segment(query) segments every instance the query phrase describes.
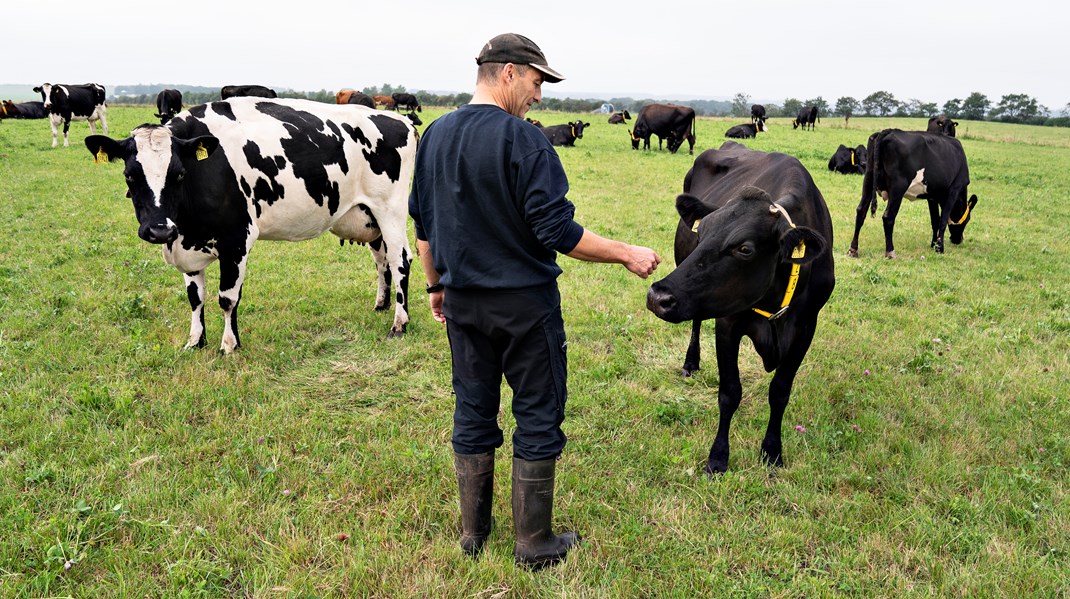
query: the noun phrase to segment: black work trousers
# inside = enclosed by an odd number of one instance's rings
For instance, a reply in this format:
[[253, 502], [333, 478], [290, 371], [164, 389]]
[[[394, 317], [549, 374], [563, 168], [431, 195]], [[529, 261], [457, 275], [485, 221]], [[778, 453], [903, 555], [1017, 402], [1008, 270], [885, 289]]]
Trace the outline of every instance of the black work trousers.
[[566, 342], [558, 289], [555, 283], [544, 286], [505, 290], [446, 289], [443, 307], [452, 357], [452, 381], [455, 394], [454, 426], [452, 440], [454, 451], [461, 454], [485, 453], [503, 445], [503, 433], [497, 418], [501, 401], [501, 383], [503, 374], [513, 392], [512, 411], [517, 424], [513, 439], [513, 456], [525, 460], [542, 460], [559, 457], [567, 439], [562, 429], [567, 393]]

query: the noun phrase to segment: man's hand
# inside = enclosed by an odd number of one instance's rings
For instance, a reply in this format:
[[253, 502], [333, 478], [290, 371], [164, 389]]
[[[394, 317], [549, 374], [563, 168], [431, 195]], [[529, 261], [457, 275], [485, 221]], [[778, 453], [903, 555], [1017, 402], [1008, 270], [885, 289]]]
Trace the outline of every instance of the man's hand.
[[434, 320], [442, 324], [447, 323], [443, 312], [443, 305], [445, 290], [429, 293], [429, 302]]
[[628, 246], [626, 250], [626, 258], [623, 264], [629, 271], [644, 279], [645, 279], [653, 273], [661, 262], [661, 258], [652, 249], [640, 246]]

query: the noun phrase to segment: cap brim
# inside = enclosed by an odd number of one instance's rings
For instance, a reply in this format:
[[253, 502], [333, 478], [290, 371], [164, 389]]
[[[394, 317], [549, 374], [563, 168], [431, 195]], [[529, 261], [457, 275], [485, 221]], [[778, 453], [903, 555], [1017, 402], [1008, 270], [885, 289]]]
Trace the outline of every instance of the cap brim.
[[544, 82], [551, 83], [556, 83], [566, 79], [563, 75], [546, 65], [532, 64], [529, 65], [544, 74]]

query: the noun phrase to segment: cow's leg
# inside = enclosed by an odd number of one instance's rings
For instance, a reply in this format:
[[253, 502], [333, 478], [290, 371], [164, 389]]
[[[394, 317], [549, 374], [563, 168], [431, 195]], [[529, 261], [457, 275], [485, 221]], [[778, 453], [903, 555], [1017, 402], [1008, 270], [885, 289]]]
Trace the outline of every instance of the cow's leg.
[[850, 257], [858, 257], [859, 233], [866, 219], [866, 214], [870, 207], [872, 201], [872, 197], [867, 197], [864, 194], [856, 210], [856, 215], [854, 232], [850, 246], [847, 255]]
[[700, 370], [701, 351], [700, 348], [701, 320], [694, 320], [692, 324], [692, 331], [682, 370], [682, 376], [689, 377], [695, 372]]
[[[404, 214], [396, 214], [386, 218], [377, 218], [381, 229], [386, 257], [395, 286], [395, 318], [387, 337], [399, 337], [403, 335], [409, 318], [407, 308], [409, 275], [411, 258], [411, 252], [408, 245]], [[403, 201], [395, 204], [404, 207]]]
[[100, 120], [104, 135], [108, 135], [108, 127], [106, 119], [106, 110], [102, 107], [99, 113], [99, 120]]
[[938, 248], [937, 253], [943, 253], [943, 248], [941, 228], [940, 204], [934, 199], [929, 199], [927, 202], [929, 210], [932, 232], [931, 248]]
[[64, 142], [63, 146], [66, 148], [69, 147], [69, 142], [68, 135], [70, 124], [70, 119], [64, 119], [63, 132]]
[[388, 258], [382, 238], [381, 237], [371, 241], [368, 245], [374, 259], [377, 273], [377, 291], [374, 309], [377, 311], [385, 310], [390, 304], [389, 292], [390, 293], [392, 275]]
[[886, 241], [886, 258], [892, 259], [896, 258], [893, 242], [893, 233], [896, 216], [902, 204], [903, 194], [889, 194], [886, 209], [882, 216], [883, 223]]
[[742, 395], [738, 364], [740, 337], [736, 332], [719, 324], [715, 325], [716, 357], [718, 366], [719, 386], [718, 400], [719, 418], [717, 433], [710, 451], [705, 471], [711, 475], [727, 472], [729, 457], [729, 431], [732, 418], [739, 405]]
[[816, 327], [816, 318], [814, 322], [799, 322], [796, 335], [791, 346], [785, 354], [775, 372], [769, 387], [769, 395], [770, 415], [766, 433], [761, 445], [763, 461], [773, 466], [783, 466], [781, 433], [783, 416], [789, 401], [794, 381], [802, 361], [812, 341]]
[[240, 348], [240, 339], [238, 329], [238, 307], [240, 302], [243, 283], [248, 260], [248, 253], [246, 250], [238, 260], [220, 257], [220, 281], [218, 299], [219, 304], [224, 316], [224, 328], [220, 350], [227, 355]]
[[50, 115], [50, 121], [52, 136], [52, 148], [56, 147], [58, 144], [58, 125], [59, 123], [57, 115]]
[[183, 349], [203, 348], [206, 343], [204, 320], [204, 310], [206, 298], [206, 279], [204, 269], [183, 274], [187, 295], [191, 308], [191, 324], [189, 338]]

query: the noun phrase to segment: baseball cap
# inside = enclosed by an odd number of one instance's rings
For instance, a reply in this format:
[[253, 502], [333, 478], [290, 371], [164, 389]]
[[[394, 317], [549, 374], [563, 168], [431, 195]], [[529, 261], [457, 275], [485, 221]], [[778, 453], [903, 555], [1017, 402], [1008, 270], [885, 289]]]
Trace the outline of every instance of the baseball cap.
[[515, 33], [507, 33], [496, 36], [485, 44], [476, 59], [477, 66], [487, 62], [498, 63], [511, 63], [521, 65], [530, 65], [544, 74], [544, 80], [549, 83], [561, 82], [565, 77], [547, 65], [547, 61], [542, 51], [533, 41], [526, 37]]

